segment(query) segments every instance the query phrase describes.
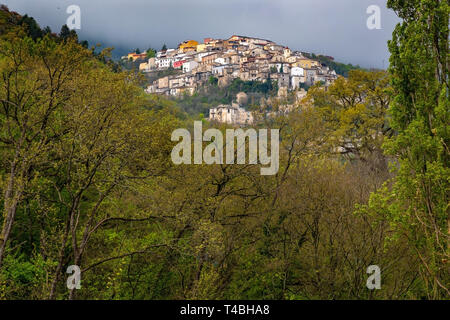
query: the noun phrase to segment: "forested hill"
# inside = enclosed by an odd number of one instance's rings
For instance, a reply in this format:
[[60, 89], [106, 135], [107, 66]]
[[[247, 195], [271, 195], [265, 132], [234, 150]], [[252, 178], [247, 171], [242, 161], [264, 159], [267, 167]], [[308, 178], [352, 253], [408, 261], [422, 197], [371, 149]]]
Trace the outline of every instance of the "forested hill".
[[16, 12], [12, 11], [8, 11], [10, 10], [4, 5], [0, 5], [0, 35], [4, 35], [8, 33], [14, 29], [19, 25], [22, 18], [22, 16]]
[[[22, 32], [26, 35], [35, 40], [42, 38], [46, 35], [48, 35], [53, 38], [65, 38], [72, 37], [77, 38], [77, 34], [74, 30], [70, 30], [66, 25], [63, 26], [59, 35], [53, 32], [48, 26], [42, 29], [33, 17], [30, 17], [26, 14], [22, 16], [18, 13], [10, 10], [4, 5], [0, 5], [0, 36], [6, 36]], [[87, 47], [87, 43], [83, 43], [86, 47]]]

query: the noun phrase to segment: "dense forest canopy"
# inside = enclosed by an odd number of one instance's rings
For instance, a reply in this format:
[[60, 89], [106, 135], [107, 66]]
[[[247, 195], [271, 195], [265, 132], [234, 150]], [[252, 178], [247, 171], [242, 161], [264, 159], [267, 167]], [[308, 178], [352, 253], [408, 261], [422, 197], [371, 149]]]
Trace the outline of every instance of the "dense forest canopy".
[[[233, 98], [211, 81], [215, 96], [193, 96], [181, 101], [145, 94], [141, 86], [142, 78], [136, 73], [123, 71], [108, 58], [108, 50], [97, 52], [64, 27], [58, 35], [40, 27], [34, 19], [11, 12], [4, 5], [0, 11], [0, 207], [0, 299], [448, 299], [450, 284], [450, 222], [448, 210], [449, 179], [448, 2], [428, 0], [403, 1], [391, 0], [387, 3], [404, 21], [397, 26], [389, 45], [392, 55], [389, 71], [345, 70], [347, 77], [341, 77], [325, 90], [320, 84], [310, 88], [307, 96], [290, 113], [273, 113], [269, 118], [264, 108], [255, 108], [256, 128], [276, 128], [280, 130], [280, 168], [275, 176], [260, 176], [260, 165], [175, 165], [170, 161], [172, 131], [177, 128], [190, 128], [203, 110], [193, 106], [210, 99], [227, 103]], [[227, 90], [263, 95], [277, 88], [235, 80]], [[373, 264], [381, 267], [382, 285], [380, 290], [368, 290], [366, 269]], [[81, 290], [67, 289], [66, 270], [72, 264], [81, 268]], [[203, 122], [204, 129], [214, 126], [225, 132], [228, 126]]]

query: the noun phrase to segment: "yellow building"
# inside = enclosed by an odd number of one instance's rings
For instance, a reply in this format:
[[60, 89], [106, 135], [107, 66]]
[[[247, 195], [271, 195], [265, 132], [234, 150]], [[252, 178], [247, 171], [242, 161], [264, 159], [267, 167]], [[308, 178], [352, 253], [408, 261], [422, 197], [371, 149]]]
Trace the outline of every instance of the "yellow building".
[[290, 57], [285, 58], [288, 63], [295, 63], [299, 60], [298, 57], [294, 56], [288, 56]]
[[138, 53], [129, 53], [127, 56], [128, 60], [133, 59], [131, 60], [135, 61], [139, 59], [144, 60], [142, 59], [146, 59], [147, 56], [146, 53], [136, 54]]
[[148, 70], [149, 68], [149, 64], [145, 62], [144, 63], [140, 63], [139, 68], [140, 71]]
[[197, 46], [200, 44], [197, 41], [193, 40], [189, 40], [180, 44], [178, 48], [180, 50], [183, 52], [191, 51], [194, 50], [194, 51], [197, 50]]
[[205, 44], [198, 44], [196, 47], [196, 51], [199, 52], [201, 52], [206, 51], [207, 45]]
[[303, 59], [298, 59], [294, 64], [293, 62], [293, 66], [298, 67], [307, 68], [309, 69], [315, 67], [319, 67], [320, 65], [321, 64], [317, 61], [305, 58], [301, 58]]

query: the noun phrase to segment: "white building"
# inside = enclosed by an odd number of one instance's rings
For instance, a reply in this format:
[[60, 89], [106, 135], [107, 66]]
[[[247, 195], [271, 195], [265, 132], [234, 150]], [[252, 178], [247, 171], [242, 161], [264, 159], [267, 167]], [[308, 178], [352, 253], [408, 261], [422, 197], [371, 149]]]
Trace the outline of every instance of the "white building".
[[304, 76], [304, 69], [300, 67], [295, 67], [291, 68], [291, 76], [302, 76], [300, 77]]
[[203, 52], [195, 54], [195, 59], [197, 62], [201, 62], [203, 57], [208, 55], [212, 53], [210, 52]]
[[253, 124], [253, 117], [251, 113], [242, 108], [238, 104], [233, 103], [232, 105], [220, 105], [215, 108], [211, 108], [209, 114], [209, 121], [215, 121], [223, 123], [234, 124], [242, 124], [240, 125], [249, 124]]
[[199, 64], [195, 61], [193, 60], [191, 61], [185, 62], [183, 65], [183, 71], [184, 73], [188, 73], [197, 68]]
[[224, 70], [226, 66], [224, 65], [217, 65], [212, 67], [212, 73], [213, 75], [222, 76], [224, 74]]
[[222, 65], [228, 64], [229, 60], [228, 62], [229, 59], [224, 57], [221, 57], [217, 58], [213, 61], [215, 62]]
[[168, 49], [165, 51], [158, 51], [156, 55], [157, 58], [161, 58], [161, 57], [169, 55], [174, 53], [175, 49]]
[[291, 79], [291, 89], [293, 89], [294, 90], [299, 88], [301, 84], [306, 82], [306, 77], [304, 76], [292, 76]]
[[174, 60], [172, 57], [163, 57], [155, 59], [155, 63], [158, 69], [166, 69], [170, 67], [173, 64]]

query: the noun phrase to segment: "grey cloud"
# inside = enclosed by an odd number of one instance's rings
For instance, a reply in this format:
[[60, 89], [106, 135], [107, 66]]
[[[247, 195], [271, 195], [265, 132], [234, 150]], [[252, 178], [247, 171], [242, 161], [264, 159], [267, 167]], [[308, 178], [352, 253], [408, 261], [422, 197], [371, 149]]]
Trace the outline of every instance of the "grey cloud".
[[[145, 50], [149, 45], [159, 49], [164, 42], [172, 48], [185, 39], [195, 39], [200, 41], [205, 37], [213, 37], [226, 38], [234, 34], [254, 36], [270, 39], [293, 49], [332, 55], [339, 61], [361, 65], [365, 67], [382, 67], [387, 65], [389, 56], [387, 45], [395, 25], [399, 21], [394, 13], [386, 8], [386, 0], [198, 0], [129, 0], [125, 1], [113, 0], [2, 0], [12, 10], [35, 17], [41, 26], [49, 25], [53, 30], [58, 31], [67, 18], [66, 8], [72, 4], [80, 5], [82, 17], [82, 29], [78, 31], [81, 39], [86, 39], [93, 43], [101, 43], [106, 46], [114, 46], [120, 53], [138, 47]], [[371, 4], [379, 5], [382, 10], [381, 14], [382, 30], [368, 30], [366, 26], [367, 15], [365, 10]]]

